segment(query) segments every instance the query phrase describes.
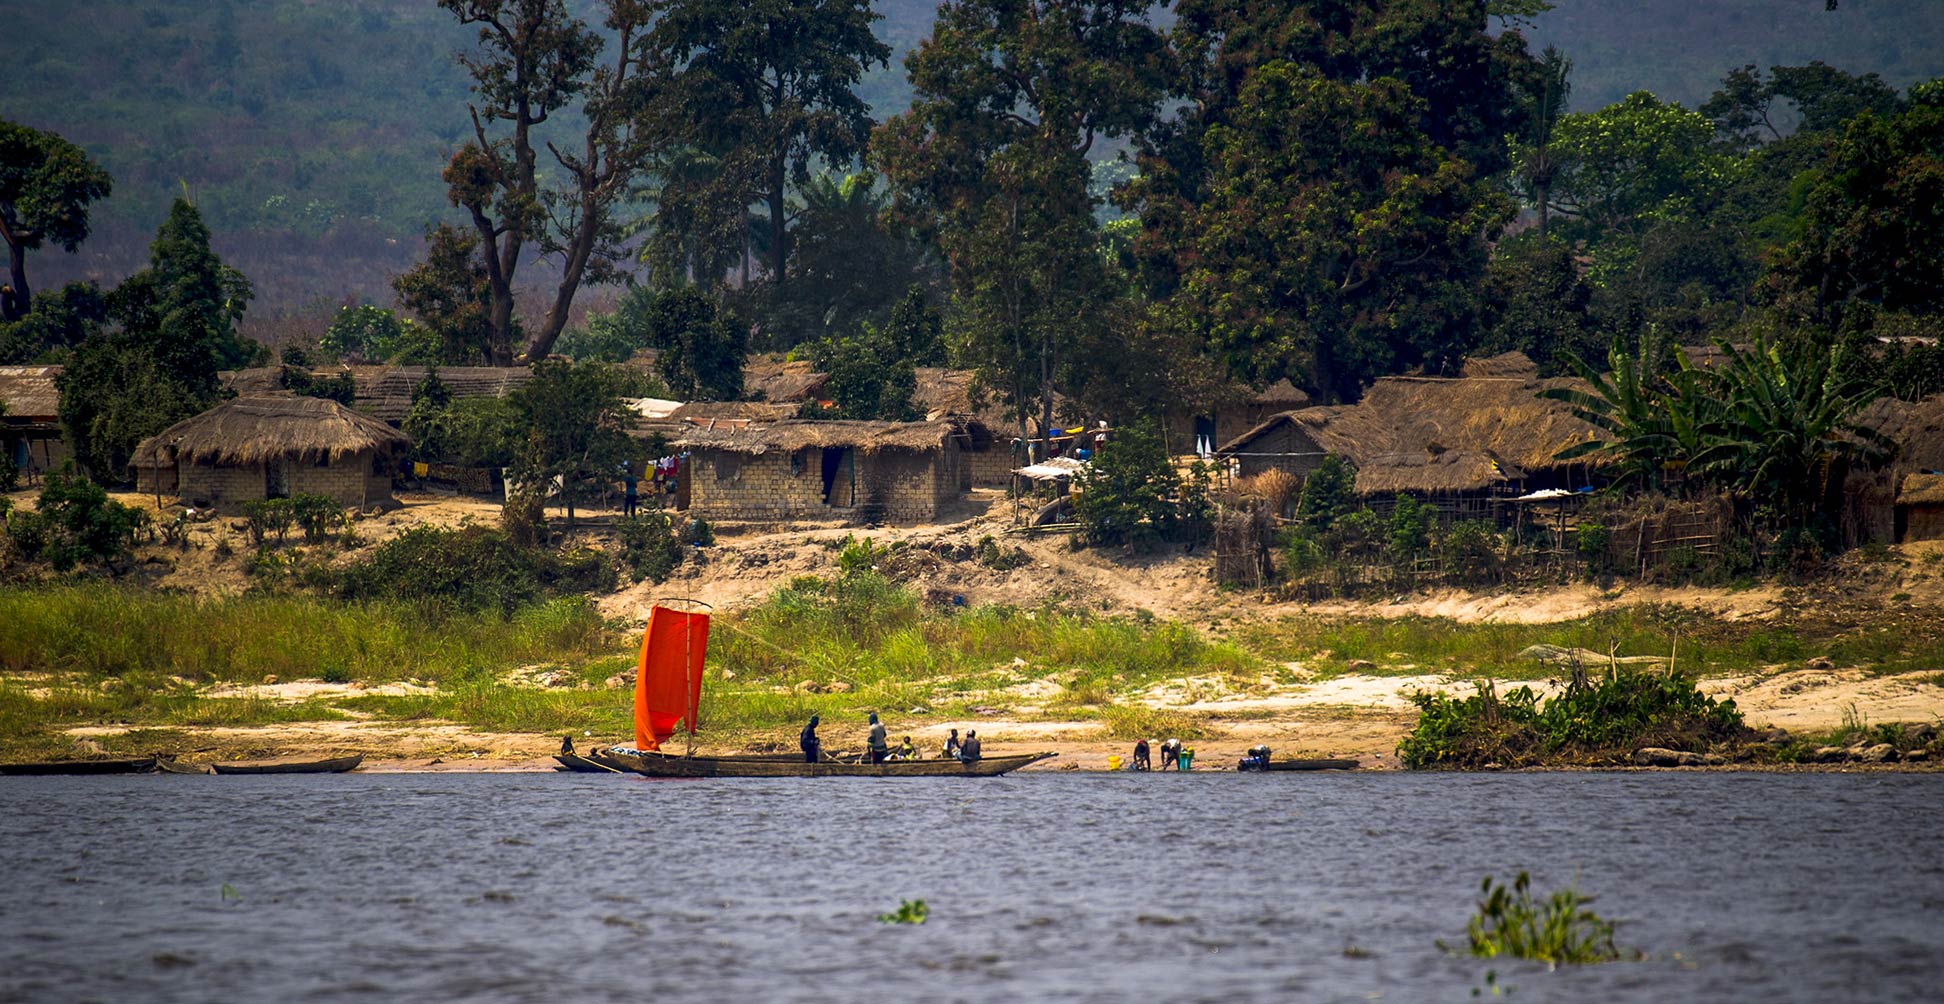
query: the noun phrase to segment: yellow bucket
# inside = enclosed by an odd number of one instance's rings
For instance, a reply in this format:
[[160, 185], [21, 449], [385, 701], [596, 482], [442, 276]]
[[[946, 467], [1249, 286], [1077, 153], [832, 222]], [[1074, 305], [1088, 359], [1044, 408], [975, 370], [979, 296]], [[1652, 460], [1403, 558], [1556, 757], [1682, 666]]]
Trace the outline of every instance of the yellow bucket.
[[1121, 769], [1122, 759], [1119, 755], [1110, 755], [1108, 759], [1108, 770], [1113, 771], [1117, 771]]

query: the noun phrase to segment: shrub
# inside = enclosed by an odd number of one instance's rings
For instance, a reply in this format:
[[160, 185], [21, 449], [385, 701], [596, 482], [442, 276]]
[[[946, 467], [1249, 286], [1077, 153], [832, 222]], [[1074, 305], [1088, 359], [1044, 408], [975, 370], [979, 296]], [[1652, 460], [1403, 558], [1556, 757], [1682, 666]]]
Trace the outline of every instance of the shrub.
[[1611, 530], [1603, 524], [1595, 522], [1578, 525], [1575, 529], [1576, 548], [1585, 564], [1586, 571], [1589, 576], [1607, 575], [1613, 572], [1613, 557], [1611, 553]]
[[669, 517], [659, 510], [647, 510], [637, 516], [623, 519], [617, 526], [622, 548], [622, 562], [634, 582], [649, 580], [658, 583], [664, 581], [683, 561], [684, 551]]
[[1462, 521], [1449, 526], [1437, 542], [1437, 551], [1448, 575], [1467, 583], [1495, 582], [1500, 578], [1502, 567], [1499, 536], [1491, 524], [1480, 521]]
[[244, 503], [243, 510], [246, 520], [246, 532], [252, 544], [261, 547], [270, 535], [274, 535], [279, 543], [284, 542], [296, 516], [292, 499], [264, 499]]
[[1315, 532], [1305, 527], [1297, 527], [1286, 533], [1281, 543], [1284, 575], [1295, 579], [1315, 573], [1327, 565], [1329, 558]]
[[1317, 469], [1312, 471], [1305, 482], [1298, 508], [1298, 517], [1315, 529], [1324, 530], [1352, 511], [1355, 504], [1355, 486], [1356, 468], [1342, 457], [1333, 454], [1325, 457]]
[[696, 517], [690, 521], [687, 542], [693, 546], [702, 547], [713, 546], [716, 541], [711, 527], [708, 522], [700, 517]]
[[1623, 670], [1594, 684], [1578, 673], [1563, 692], [1543, 703], [1530, 687], [1521, 686], [1500, 697], [1490, 682], [1480, 683], [1477, 694], [1460, 700], [1435, 691], [1411, 695], [1420, 712], [1419, 723], [1397, 748], [1407, 768], [1539, 765], [1551, 761], [1615, 761], [1646, 745], [1701, 751], [1745, 739], [1748, 732], [1732, 700], [1718, 701], [1700, 692], [1692, 680]]
[[312, 543], [320, 543], [328, 539], [333, 531], [348, 525], [343, 507], [335, 500], [325, 496], [300, 492], [288, 499], [290, 516], [303, 531], [306, 541]]
[[544, 545], [548, 537], [543, 497], [539, 492], [531, 490], [509, 491], [501, 513], [501, 528], [519, 547], [536, 548]]
[[1489, 875], [1482, 881], [1478, 911], [1468, 923], [1468, 947], [1471, 955], [1481, 958], [1507, 956], [1557, 964], [1585, 964], [1615, 961], [1622, 955], [1613, 943], [1615, 926], [1586, 907], [1592, 901], [1572, 889], [1558, 890], [1539, 903], [1532, 898], [1529, 876], [1522, 871], [1511, 886], [1496, 884]]
[[9, 520], [10, 530], [23, 556], [44, 558], [56, 571], [65, 572], [84, 562], [107, 562], [127, 556], [137, 533], [151, 522], [147, 512], [110, 500], [101, 487], [68, 471], [48, 473], [33, 520], [21, 519], [28, 514], [14, 514]]
[[1152, 420], [1118, 430], [1086, 470], [1075, 474], [1073, 504], [1075, 516], [1082, 528], [1080, 536], [1087, 543], [1103, 546], [1146, 543], [1170, 533], [1177, 514], [1173, 500], [1179, 481]]
[[886, 549], [878, 547], [868, 538], [859, 539], [847, 534], [837, 560], [839, 572], [847, 576], [876, 571], [876, 565], [888, 555]]
[[1430, 505], [1421, 503], [1411, 495], [1399, 495], [1386, 526], [1386, 544], [1392, 563], [1404, 568], [1429, 551], [1430, 535], [1435, 511]]
[[1009, 549], [997, 543], [993, 537], [986, 535], [981, 538], [977, 545], [978, 560], [984, 565], [996, 571], [1008, 571], [1030, 563], [1031, 557], [1022, 549], [1016, 547]]
[[9, 457], [0, 457], [0, 493], [9, 493], [18, 490], [20, 469]]
[[371, 554], [343, 569], [337, 576], [337, 592], [345, 599], [434, 600], [474, 611], [496, 610], [505, 615], [550, 595], [612, 589], [615, 579], [611, 563], [598, 552], [583, 550], [560, 555], [519, 545], [508, 534], [476, 526], [453, 529], [415, 527], [374, 548]]

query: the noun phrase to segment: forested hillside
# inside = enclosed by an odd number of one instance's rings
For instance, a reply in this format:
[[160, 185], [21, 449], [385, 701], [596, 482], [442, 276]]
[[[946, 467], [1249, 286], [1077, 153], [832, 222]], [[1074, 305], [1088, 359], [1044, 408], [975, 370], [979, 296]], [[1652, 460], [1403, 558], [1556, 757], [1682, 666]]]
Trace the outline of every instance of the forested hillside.
[[[0, 17], [15, 62], [0, 79], [0, 107], [8, 119], [60, 133], [87, 149], [114, 178], [114, 195], [96, 207], [96, 232], [77, 255], [47, 254], [39, 266], [49, 281], [89, 275], [111, 282], [138, 267], [171, 198], [188, 190], [216, 235], [216, 245], [258, 285], [254, 321], [363, 295], [388, 301], [387, 277], [411, 263], [427, 222], [452, 217], [438, 173], [465, 132], [466, 77], [451, 58], [473, 35], [429, 0], [140, 0], [136, 2], [0, 0]], [[1894, 87], [1944, 74], [1944, 18], [1934, 2], [1847, 0], [1831, 13], [1820, 0], [1651, 0], [1622, 4], [1593, 0], [1564, 0], [1528, 31], [1537, 45], [1556, 44], [1574, 60], [1573, 108], [1591, 111], [1640, 88], [1692, 107], [1705, 99], [1731, 67], [1821, 60], [1854, 72], [1878, 72]], [[880, 118], [910, 102], [901, 59], [931, 28], [934, 0], [880, 0], [877, 33], [894, 51], [890, 66], [870, 72], [859, 91]]]

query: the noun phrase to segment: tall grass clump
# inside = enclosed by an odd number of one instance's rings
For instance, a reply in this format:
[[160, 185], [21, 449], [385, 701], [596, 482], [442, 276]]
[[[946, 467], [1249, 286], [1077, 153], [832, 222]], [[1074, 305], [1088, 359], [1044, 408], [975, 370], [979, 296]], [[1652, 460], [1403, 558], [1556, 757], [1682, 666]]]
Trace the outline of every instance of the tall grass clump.
[[1618, 762], [1643, 745], [1702, 751], [1743, 742], [1750, 734], [1732, 700], [1717, 701], [1700, 692], [1691, 679], [1623, 670], [1593, 683], [1580, 672], [1558, 696], [1543, 701], [1529, 687], [1521, 686], [1500, 697], [1491, 682], [1480, 683], [1477, 694], [1460, 700], [1436, 691], [1411, 696], [1420, 711], [1419, 723], [1397, 748], [1406, 768], [1474, 768], [1492, 764], [1511, 767], [1560, 762]]
[[286, 679], [317, 677], [372, 681], [414, 678], [450, 679], [540, 661], [577, 661], [605, 654], [619, 644], [591, 602], [577, 596], [526, 607], [509, 620], [496, 613], [470, 613], [437, 603], [398, 601], [345, 602], [304, 595], [200, 597], [99, 583], [78, 583], [0, 590], [0, 672], [73, 674], [90, 681], [118, 678], [161, 686], [173, 675], [196, 681], [254, 681], [271, 674]]
[[1470, 954], [1479, 958], [1513, 957], [1548, 963], [1549, 968], [1562, 964], [1589, 964], [1616, 961], [1622, 956], [1614, 944], [1615, 925], [1587, 908], [1592, 900], [1572, 888], [1556, 891], [1542, 901], [1532, 898], [1529, 875], [1522, 871], [1509, 887], [1486, 876], [1480, 885], [1481, 897], [1477, 912], [1468, 922], [1467, 945]]

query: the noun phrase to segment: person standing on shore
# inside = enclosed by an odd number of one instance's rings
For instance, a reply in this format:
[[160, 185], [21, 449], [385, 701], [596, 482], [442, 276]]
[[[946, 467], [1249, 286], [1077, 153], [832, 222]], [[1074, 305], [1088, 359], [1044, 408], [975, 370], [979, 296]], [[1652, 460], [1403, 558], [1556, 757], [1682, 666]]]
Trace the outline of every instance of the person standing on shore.
[[887, 732], [876, 713], [872, 711], [869, 715], [870, 728], [867, 743], [870, 763], [884, 763], [889, 753]]
[[800, 734], [800, 746], [806, 763], [816, 763], [820, 761], [821, 745], [816, 732], [820, 720], [818, 715], [813, 714]]
[[981, 759], [981, 744], [977, 736], [976, 730], [968, 730], [966, 737], [959, 754], [959, 760], [963, 763], [975, 763]]

